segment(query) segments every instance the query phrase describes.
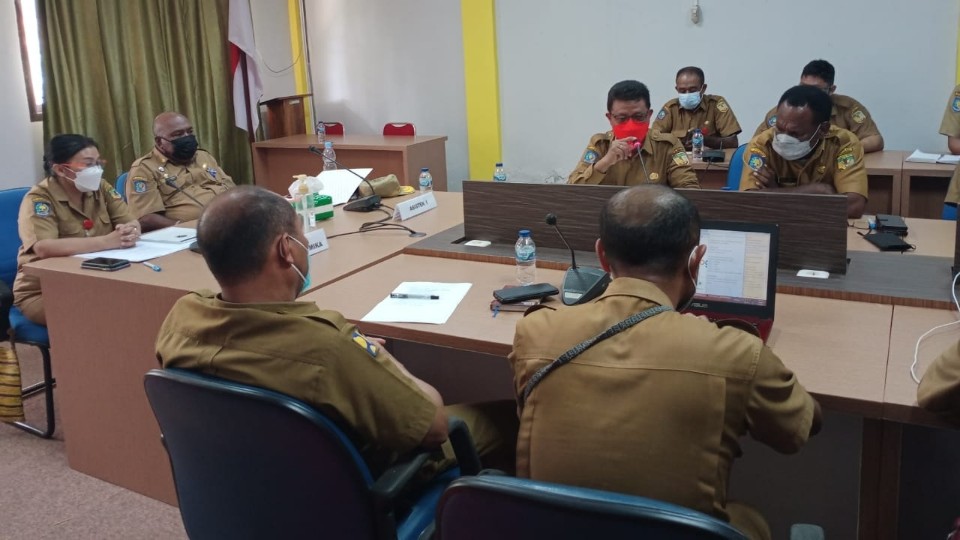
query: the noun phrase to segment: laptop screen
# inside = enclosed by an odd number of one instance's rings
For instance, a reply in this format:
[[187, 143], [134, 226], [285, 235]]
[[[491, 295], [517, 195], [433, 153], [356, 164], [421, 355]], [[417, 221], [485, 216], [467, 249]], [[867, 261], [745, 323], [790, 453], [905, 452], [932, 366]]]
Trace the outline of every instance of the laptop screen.
[[778, 227], [773, 224], [706, 221], [701, 224], [701, 243], [708, 247], [701, 262], [697, 282], [697, 292], [690, 307], [698, 310], [772, 318], [776, 291], [776, 271], [778, 247]]

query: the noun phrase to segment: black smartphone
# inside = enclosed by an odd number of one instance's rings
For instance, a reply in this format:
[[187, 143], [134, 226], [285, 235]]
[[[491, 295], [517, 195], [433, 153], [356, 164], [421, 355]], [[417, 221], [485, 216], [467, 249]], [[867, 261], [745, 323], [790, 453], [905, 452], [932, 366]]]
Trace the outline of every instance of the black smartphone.
[[510, 287], [497, 290], [493, 292], [493, 296], [502, 303], [507, 304], [559, 294], [559, 290], [555, 287], [547, 283], [539, 283], [515, 287]]
[[129, 260], [103, 257], [98, 257], [89, 259], [83, 261], [80, 268], [104, 271], [114, 271], [131, 266]]

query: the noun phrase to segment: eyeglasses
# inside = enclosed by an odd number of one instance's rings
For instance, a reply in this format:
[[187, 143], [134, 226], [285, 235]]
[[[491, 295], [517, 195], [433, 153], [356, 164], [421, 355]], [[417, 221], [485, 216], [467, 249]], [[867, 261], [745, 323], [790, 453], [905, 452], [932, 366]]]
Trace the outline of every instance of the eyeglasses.
[[650, 114], [649, 110], [648, 112], [644, 113], [639, 113], [632, 115], [611, 115], [612, 119], [618, 124], [624, 123], [631, 119], [636, 122], [641, 123], [647, 122]]
[[88, 162], [68, 162], [63, 164], [72, 168], [78, 168], [83, 169], [95, 166], [99, 166], [102, 168], [106, 165], [107, 161], [102, 159], [96, 161], [92, 163]]

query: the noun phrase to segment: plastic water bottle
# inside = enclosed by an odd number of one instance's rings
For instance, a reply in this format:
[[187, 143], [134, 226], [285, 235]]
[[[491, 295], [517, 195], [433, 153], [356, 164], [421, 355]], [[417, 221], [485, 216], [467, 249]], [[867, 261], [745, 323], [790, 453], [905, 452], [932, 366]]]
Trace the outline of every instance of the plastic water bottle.
[[325, 140], [326, 132], [325, 125], [323, 121], [318, 121], [316, 125], [316, 132], [317, 136], [318, 144], [323, 145], [325, 144]]
[[517, 276], [518, 281], [520, 285], [528, 285], [536, 282], [536, 247], [528, 229], [519, 230], [519, 237], [515, 245]]
[[421, 193], [431, 192], [433, 188], [432, 183], [432, 176], [430, 173], [428, 168], [423, 167], [419, 176], [419, 189]]
[[504, 170], [502, 163], [498, 162], [495, 166], [495, 171], [493, 177], [493, 182], [507, 182], [507, 176]]
[[692, 146], [692, 157], [694, 162], [701, 162], [702, 160], [704, 143], [704, 138], [702, 130], [696, 127], [693, 132], [691, 140]]
[[324, 165], [323, 170], [337, 170], [336, 156], [335, 152], [333, 148], [333, 143], [329, 141], [324, 143], [323, 158], [324, 156]]

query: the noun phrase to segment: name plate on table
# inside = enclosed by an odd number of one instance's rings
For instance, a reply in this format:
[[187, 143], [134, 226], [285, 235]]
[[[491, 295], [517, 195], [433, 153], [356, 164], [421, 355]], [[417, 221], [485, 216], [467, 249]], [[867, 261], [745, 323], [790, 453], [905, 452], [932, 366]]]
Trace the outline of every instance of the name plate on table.
[[393, 219], [401, 221], [406, 220], [431, 210], [437, 208], [437, 201], [432, 191], [397, 204]]
[[320, 228], [309, 232], [305, 235], [308, 242], [308, 252], [311, 256], [317, 253], [327, 250], [329, 246], [327, 238], [324, 229]]

